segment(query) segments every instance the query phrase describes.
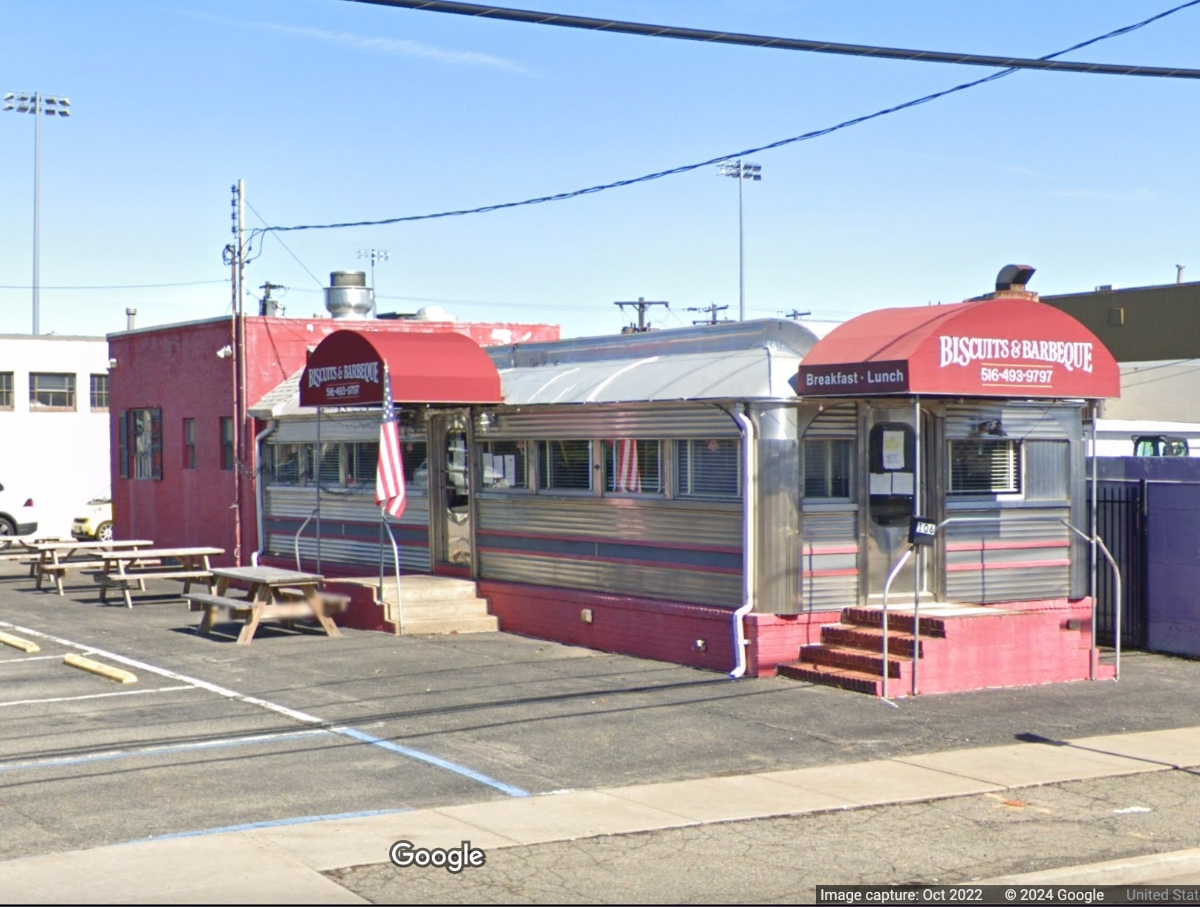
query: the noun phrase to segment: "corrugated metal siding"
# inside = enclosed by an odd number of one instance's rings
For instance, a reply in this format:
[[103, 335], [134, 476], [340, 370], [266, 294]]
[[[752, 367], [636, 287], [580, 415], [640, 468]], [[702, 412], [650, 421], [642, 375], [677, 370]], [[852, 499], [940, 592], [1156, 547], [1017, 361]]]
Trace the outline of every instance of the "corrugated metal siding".
[[[354, 564], [378, 564], [380, 557], [378, 534], [379, 511], [374, 502], [373, 493], [335, 494], [322, 491], [320, 509], [322, 528], [321, 561]], [[267, 553], [291, 559], [295, 553], [295, 534], [317, 506], [316, 489], [281, 486], [269, 486], [264, 495], [264, 520], [267, 527]], [[398, 535], [402, 567], [428, 572], [430, 568], [428, 533], [429, 513], [427, 496], [410, 492], [402, 520], [391, 522]], [[305, 528], [299, 547], [302, 558], [315, 560], [317, 552], [315, 515]], [[391, 544], [385, 536], [383, 552], [385, 565], [393, 562]], [[400, 530], [410, 540], [416, 531], [419, 542], [405, 542], [399, 539]], [[271, 527], [284, 520], [288, 528], [282, 532]]]
[[1069, 501], [1071, 470], [1070, 443], [1066, 441], [1030, 441], [1025, 443], [1025, 496], [1027, 500], [1050, 501]]
[[945, 528], [945, 584], [947, 600], [963, 603], [985, 603], [1066, 597], [1070, 591], [1070, 569], [1066, 563], [1040, 564], [1068, 560], [1070, 551], [1069, 529], [1058, 523], [1021, 521], [1025, 516], [1070, 518], [1070, 507], [1000, 507], [984, 505], [970, 507], [948, 504], [948, 517], [988, 517], [990, 522], [977, 524], [951, 524]]
[[668, 439], [691, 438], [733, 438], [741, 437], [737, 425], [729, 415], [714, 406], [699, 404], [626, 406], [580, 404], [560, 407], [549, 406], [526, 410], [495, 409], [497, 420], [495, 424], [476, 433], [476, 440], [514, 440], [544, 438], [568, 440], [606, 438], [649, 438]]
[[1072, 436], [1064, 425], [1061, 417], [1071, 414], [1078, 421], [1078, 406], [1055, 404], [993, 404], [982, 401], [974, 401], [964, 404], [946, 404], [945, 409], [945, 438], [958, 439], [978, 437], [978, 426], [982, 421], [1000, 420], [1008, 438], [1019, 440], [1071, 440]]
[[858, 414], [856, 405], [851, 403], [828, 407], [820, 412], [804, 431], [802, 436], [806, 439], [843, 438], [853, 439], [857, 437]]
[[[704, 505], [656, 500], [588, 498], [570, 499], [536, 496], [503, 498], [479, 495], [477, 541], [481, 578], [650, 595], [666, 599], [735, 606], [741, 601], [741, 513], [739, 505]], [[571, 540], [593, 541], [592, 556], [582, 556]], [[719, 573], [704, 568], [710, 563], [735, 572]], [[687, 563], [694, 563], [700, 569], [688, 570]], [[643, 551], [637, 551], [639, 543], [647, 543]]]
[[[322, 442], [350, 442], [375, 441], [379, 439], [380, 421], [379, 412], [365, 412], [335, 413], [322, 416], [320, 433]], [[268, 438], [268, 443], [309, 443], [317, 441], [317, 421], [315, 417], [306, 415], [293, 418], [280, 419], [276, 429]], [[425, 439], [424, 431], [407, 430], [401, 427], [401, 436], [406, 439]]]

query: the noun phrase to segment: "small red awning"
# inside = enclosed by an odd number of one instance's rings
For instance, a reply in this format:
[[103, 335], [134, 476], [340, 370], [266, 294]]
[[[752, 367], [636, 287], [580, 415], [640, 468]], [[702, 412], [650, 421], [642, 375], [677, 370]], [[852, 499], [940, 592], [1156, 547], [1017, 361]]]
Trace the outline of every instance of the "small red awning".
[[1119, 396], [1120, 372], [1110, 352], [1086, 327], [1067, 314], [1026, 295], [1007, 296], [949, 305], [888, 309], [867, 313], [840, 325], [812, 347], [800, 364], [797, 391], [803, 397], [924, 395], [1078, 398], [1093, 399]]
[[340, 330], [327, 336], [310, 355], [301, 378], [300, 406], [351, 406], [381, 404], [383, 400], [383, 379], [385, 372], [390, 376], [393, 400], [398, 403], [500, 403], [500, 380], [496, 368], [484, 350], [468, 336], [449, 332], [425, 333], [362, 333], [351, 330]]

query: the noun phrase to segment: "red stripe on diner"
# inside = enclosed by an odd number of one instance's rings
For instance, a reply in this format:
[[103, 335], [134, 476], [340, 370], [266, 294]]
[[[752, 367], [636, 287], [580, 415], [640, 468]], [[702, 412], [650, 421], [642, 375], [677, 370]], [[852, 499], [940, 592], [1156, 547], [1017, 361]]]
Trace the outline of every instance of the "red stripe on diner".
[[857, 568], [844, 568], [842, 569], [834, 569], [803, 571], [803, 577], [808, 578], [834, 576], [853, 576], [858, 574]]
[[956, 572], [1007, 569], [1023, 569], [1043, 567], [1061, 567], [1070, 565], [1070, 558], [1038, 561], [1034, 560], [1026, 561], [1008, 561], [996, 563], [974, 563], [950, 565], [945, 566], [946, 572]]
[[858, 554], [858, 545], [844, 545], [816, 546], [806, 543], [802, 543], [801, 550], [802, 554], [806, 556], [816, 556], [846, 554]]
[[623, 540], [619, 538], [581, 535], [556, 535], [545, 533], [528, 533], [493, 530], [477, 530], [477, 538], [488, 536], [502, 538], [523, 538], [539, 540], [548, 538], [567, 541], [576, 541], [603, 544], [635, 544], [642, 547], [734, 554], [742, 554], [741, 547], [687, 544], [674, 542], [642, 541]]
[[523, 557], [534, 557], [558, 560], [597, 562], [631, 566], [640, 566], [696, 572], [714, 573], [728, 575], [741, 575], [741, 568], [727, 568], [699, 565], [673, 564], [654, 561], [645, 561], [604, 557], [591, 555], [560, 555], [548, 552], [532, 552], [524, 550], [499, 548], [479, 545], [479, 553], [492, 553], [505, 554]]
[[977, 551], [984, 550], [989, 551], [1035, 549], [1065, 548], [1070, 546], [1070, 539], [1062, 540], [1022, 541], [990, 542], [983, 540], [979, 542], [968, 542], [948, 543], [945, 547], [946, 552], [971, 551]]

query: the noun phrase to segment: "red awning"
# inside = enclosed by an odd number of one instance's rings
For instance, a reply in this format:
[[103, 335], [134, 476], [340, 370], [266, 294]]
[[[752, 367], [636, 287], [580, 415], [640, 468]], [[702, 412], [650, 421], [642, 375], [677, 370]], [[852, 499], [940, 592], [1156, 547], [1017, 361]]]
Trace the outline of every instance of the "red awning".
[[484, 350], [469, 337], [456, 333], [361, 333], [351, 330], [341, 330], [327, 336], [309, 356], [300, 384], [300, 406], [357, 406], [383, 403], [383, 373], [390, 375], [393, 401], [417, 403], [500, 403], [500, 380], [496, 368]]
[[802, 397], [908, 395], [1039, 397], [1094, 399], [1119, 396], [1119, 367], [1105, 346], [1083, 325], [1065, 313], [1024, 294], [949, 305], [878, 310], [856, 317], [835, 329], [811, 348], [800, 364], [797, 391]]

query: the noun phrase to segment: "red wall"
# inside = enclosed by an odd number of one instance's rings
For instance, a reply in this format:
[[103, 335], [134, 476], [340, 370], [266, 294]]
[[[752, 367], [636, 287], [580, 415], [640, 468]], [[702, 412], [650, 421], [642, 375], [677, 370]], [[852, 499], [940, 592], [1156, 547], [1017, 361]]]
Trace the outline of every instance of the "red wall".
[[[234, 471], [220, 470], [220, 417], [234, 415], [234, 359], [217, 357], [216, 352], [233, 342], [232, 319], [220, 318], [109, 335], [109, 355], [118, 362], [110, 372], [110, 432], [114, 526], [118, 538], [145, 538], [161, 546], [215, 545], [227, 551], [216, 563], [233, 564], [236, 544]], [[559, 326], [534, 324], [391, 321], [338, 321], [328, 318], [297, 319], [253, 316], [245, 318], [247, 406], [252, 406], [304, 364], [308, 349], [336, 330], [348, 328], [364, 332], [459, 332], [484, 345], [556, 340], [561, 336]], [[163, 478], [157, 481], [119, 478], [118, 413], [141, 408], [161, 408], [163, 423]], [[252, 479], [242, 482], [242, 542], [239, 561], [246, 564], [258, 546], [256, 534], [256, 495]], [[196, 419], [196, 469], [183, 469], [183, 421], [186, 417]], [[261, 428], [248, 419], [242, 430], [242, 461], [255, 470], [254, 437]]]

